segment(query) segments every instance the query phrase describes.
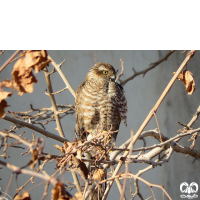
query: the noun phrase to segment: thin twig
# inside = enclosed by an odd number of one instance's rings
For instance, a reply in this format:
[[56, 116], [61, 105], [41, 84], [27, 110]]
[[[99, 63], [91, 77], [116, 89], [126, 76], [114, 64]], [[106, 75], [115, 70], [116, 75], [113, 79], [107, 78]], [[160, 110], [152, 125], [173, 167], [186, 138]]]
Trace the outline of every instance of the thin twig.
[[15, 134], [9, 133], [4, 132], [0, 131], [0, 135], [4, 136], [5, 137], [10, 137], [15, 139], [19, 141], [25, 145], [29, 147], [33, 146], [28, 142], [23, 139], [19, 136]]
[[74, 180], [74, 183], [78, 191], [78, 192], [82, 192], [79, 182], [77, 177], [76, 172], [72, 172], [74, 171], [71, 172]]
[[47, 176], [40, 173], [37, 173], [33, 171], [21, 168], [14, 165], [12, 165], [1, 160], [0, 159], [0, 164], [4, 165], [5, 166], [11, 170], [18, 174], [25, 174], [33, 176], [35, 176], [46, 181], [49, 181], [54, 185], [59, 182], [58, 181], [57, 179], [50, 176]]
[[120, 73], [117, 77], [115, 81], [116, 83], [118, 79], [123, 75], [124, 69], [123, 63], [124, 63], [122, 59], [120, 59], [122, 69]]
[[135, 69], [134, 71], [134, 75], [131, 76], [120, 83], [123, 87], [127, 82], [131, 80], [137, 76], [143, 74], [143, 76], [149, 71], [157, 66], [162, 62], [168, 59], [168, 57], [176, 50], [172, 50], [170, 51], [160, 60], [154, 63], [150, 64], [150, 67], [146, 69], [139, 72], [135, 72]]
[[5, 63], [1, 66], [0, 71], [1, 72], [9, 63], [21, 50], [17, 50]]
[[14, 175], [14, 172], [13, 174], [12, 172], [11, 177], [7, 186], [6, 191], [5, 189], [5, 194], [7, 194], [13, 179]]
[[[34, 176], [33, 175], [30, 179], [19, 188], [15, 189], [18, 193], [30, 182], [34, 183], [33, 180]], [[41, 170], [39, 168], [34, 171], [37, 173]]]
[[[120, 194], [121, 196], [123, 189], [121, 185], [120, 181], [118, 177], [116, 177], [115, 180], [117, 184]], [[114, 170], [114, 166], [111, 165], [110, 167], [113, 174]], [[123, 199], [124, 200], [126, 200], [125, 193]]]
[[61, 77], [66, 85], [66, 86], [75, 98], [75, 96], [76, 96], [74, 91], [72, 87], [71, 86], [63, 73], [60, 68], [50, 56], [51, 55], [48, 55], [48, 59], [49, 59], [53, 62], [51, 62], [53, 66], [54, 66]]
[[197, 109], [196, 113], [195, 113], [190, 121], [186, 126], [186, 127], [182, 129], [177, 131], [178, 132], [183, 132], [183, 131], [188, 129], [186, 128], [191, 128], [191, 127], [198, 118], [200, 113], [200, 105]]
[[66, 139], [52, 133], [44, 130], [38, 127], [33, 125], [20, 120], [15, 119], [7, 116], [6, 116], [3, 118], [2, 119], [12, 122], [12, 123], [21, 125], [29, 128], [42, 134], [46, 136], [47, 137], [51, 138], [63, 143], [63, 142], [68, 141], [70, 141]]
[[64, 90], [68, 90], [68, 88], [63, 88], [63, 89], [56, 92], [52, 93], [54, 95], [58, 94], [64, 91]]
[[5, 50], [1, 50], [0, 56], [1, 55], [5, 52]]
[[156, 187], [162, 189], [160, 190], [164, 190], [163, 191], [170, 200], [172, 200], [168, 193], [167, 192], [164, 188], [163, 186], [158, 185], [150, 183], [142, 178], [137, 176], [138, 175], [136, 175], [129, 173], [127, 174], [121, 174], [113, 176], [107, 179], [100, 182], [99, 183], [99, 184], [103, 184], [103, 183], [108, 181], [112, 181], [117, 177], [123, 177], [123, 178], [127, 177], [131, 178], [130, 177], [141, 180], [143, 182], [149, 186], [150, 187]]
[[160, 141], [163, 142], [162, 139], [161, 135], [158, 121], [156, 115], [155, 111], [154, 113], [154, 115], [156, 122], [157, 126], [160, 137]]
[[49, 184], [51, 183], [47, 182], [46, 183], [43, 195], [41, 200], [44, 200], [45, 198], [48, 194], [48, 191], [47, 193], [49, 186]]
[[52, 96], [53, 91], [50, 78], [50, 74], [48, 72], [47, 66], [44, 70], [45, 75], [48, 89], [49, 91], [49, 95], [52, 105], [52, 106], [54, 113], [56, 121], [57, 128], [56, 129], [59, 133], [61, 137], [65, 138], [65, 135], [64, 135], [60, 120], [59, 115], [57, 108], [56, 103], [54, 96], [53, 94]]
[[[126, 180], [127, 180], [125, 176], [123, 183], [123, 191], [122, 189], [120, 200], [123, 200], [125, 194], [126, 186]], [[127, 164], [126, 162], [125, 170], [125, 174], [128, 173], [130, 160], [129, 158]], [[133, 145], [132, 145], [129, 152], [129, 155], [131, 155], [133, 149]], [[134, 132], [135, 131], [131, 130], [131, 136], [133, 136]]]

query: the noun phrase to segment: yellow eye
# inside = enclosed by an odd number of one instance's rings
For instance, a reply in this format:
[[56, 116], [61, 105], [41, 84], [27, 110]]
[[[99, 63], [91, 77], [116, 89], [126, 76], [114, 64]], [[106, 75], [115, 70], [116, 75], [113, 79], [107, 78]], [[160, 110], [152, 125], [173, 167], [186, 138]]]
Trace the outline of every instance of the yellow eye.
[[107, 75], [108, 73], [108, 71], [103, 71], [103, 74]]

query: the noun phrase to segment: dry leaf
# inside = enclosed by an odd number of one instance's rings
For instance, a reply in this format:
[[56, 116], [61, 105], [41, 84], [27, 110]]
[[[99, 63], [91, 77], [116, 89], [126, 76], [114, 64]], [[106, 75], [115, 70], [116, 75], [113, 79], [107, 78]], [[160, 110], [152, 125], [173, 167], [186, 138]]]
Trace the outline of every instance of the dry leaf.
[[64, 142], [63, 145], [65, 152], [66, 153], [73, 153], [77, 152], [77, 148], [76, 147], [81, 144], [79, 140], [75, 142]]
[[[190, 71], [186, 70], [184, 71], [182, 71], [177, 78], [179, 80], [185, 85], [186, 89], [186, 90], [188, 93], [188, 95], [192, 95], [195, 90], [195, 86], [194, 77], [192, 73]], [[173, 76], [175, 73], [176, 72], [173, 72]]]
[[25, 191], [24, 190], [22, 195], [19, 194], [15, 196], [14, 200], [31, 200], [29, 193]]
[[95, 170], [95, 171], [93, 175], [93, 179], [95, 180], [97, 180], [101, 181], [106, 175], [106, 174], [103, 169], [99, 169]]
[[60, 182], [56, 183], [54, 189], [52, 189], [51, 194], [52, 192], [51, 200], [71, 200], [72, 198], [70, 194], [66, 191], [63, 183], [58, 183]]
[[50, 63], [52, 61], [47, 59], [47, 52], [44, 50], [31, 50], [24, 52], [20, 55], [24, 56], [19, 59], [15, 64], [12, 73], [12, 82], [7, 79], [0, 83], [0, 87], [4, 87], [8, 88], [12, 87], [14, 89], [19, 91], [18, 95], [23, 95], [23, 93], [32, 93], [33, 91], [33, 83], [37, 83], [37, 79], [35, 77], [32, 72], [32, 69], [37, 73]]
[[4, 109], [10, 105], [7, 105], [7, 102], [5, 100], [7, 97], [12, 95], [13, 91], [11, 92], [6, 92], [0, 91], [0, 118], [3, 118], [5, 115]]
[[37, 79], [35, 77], [32, 72], [32, 69], [37, 73], [41, 70], [51, 62], [47, 57], [48, 56], [46, 51], [44, 50], [31, 50], [24, 52], [19, 56], [21, 57], [15, 64], [12, 73], [12, 82], [7, 79], [0, 83], [0, 87], [12, 88], [19, 91], [18, 95], [23, 95], [23, 93], [32, 93], [33, 91], [33, 83], [37, 83]]
[[24, 60], [25, 60], [24, 65], [25, 63], [26, 68], [33, 68], [35, 72], [36, 73], [37, 73], [41, 70], [51, 62], [51, 60], [48, 60], [47, 57], [47, 52], [44, 50], [30, 50], [26, 52]]
[[82, 192], [76, 192], [73, 199], [78, 200], [84, 200]]
[[18, 95], [23, 95], [23, 93], [32, 93], [33, 91], [33, 83], [37, 83], [37, 81], [35, 77], [32, 72], [32, 68], [27, 67], [25, 66], [25, 62], [24, 58], [21, 58], [15, 63], [14, 68], [12, 72], [12, 86], [14, 89], [19, 91]]
[[38, 152], [35, 148], [32, 152], [32, 157], [30, 161], [30, 169], [33, 169], [38, 161], [39, 157]]
[[9, 96], [12, 96], [13, 92], [14, 91], [10, 92], [5, 92], [0, 90], [0, 102], [5, 99]]
[[84, 162], [83, 163], [80, 159], [76, 158], [72, 153], [71, 157], [73, 166], [74, 164], [75, 166], [75, 168], [83, 179], [85, 180], [89, 179], [88, 178], [89, 171]]
[[9, 81], [8, 79], [4, 79], [6, 80], [3, 80], [3, 82], [0, 82], [0, 87], [3, 88], [1, 87], [11, 88], [12, 86], [12, 81]]

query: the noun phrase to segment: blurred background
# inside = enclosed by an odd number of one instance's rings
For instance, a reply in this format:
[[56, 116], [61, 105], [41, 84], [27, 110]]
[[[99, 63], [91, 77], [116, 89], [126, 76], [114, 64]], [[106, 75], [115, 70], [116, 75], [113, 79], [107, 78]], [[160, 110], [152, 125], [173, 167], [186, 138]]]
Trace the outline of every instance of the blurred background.
[[[128, 104], [127, 127], [122, 123], [121, 124], [116, 143], [118, 146], [125, 142], [131, 135], [131, 128], [136, 132], [144, 120], [159, 98], [172, 76], [172, 73], [176, 71], [185, 58], [187, 52], [182, 55], [182, 51], [175, 51], [170, 57], [155, 68], [143, 75], [139, 75], [125, 84], [124, 89]], [[121, 71], [121, 65], [120, 58], [124, 63], [124, 72], [120, 79], [122, 81], [134, 74], [133, 68], [137, 72], [148, 68], [150, 64], [162, 59], [169, 51], [161, 50], [143, 51], [73, 51], [47, 51], [58, 65], [64, 60], [66, 61], [61, 68], [67, 79], [75, 91], [84, 80], [91, 67], [96, 63], [95, 58], [100, 62], [110, 63], [117, 70]], [[187, 69], [193, 73], [196, 85], [196, 90], [193, 95], [188, 95], [183, 84], [179, 81], [176, 81], [159, 108], [156, 114], [161, 132], [168, 137], [173, 137], [181, 127], [176, 121], [186, 124], [191, 120], [199, 105], [200, 83], [199, 68], [200, 62], [198, 50], [193, 58], [188, 62]], [[162, 185], [173, 199], [181, 199], [180, 185], [183, 181], [189, 183], [194, 182], [200, 185], [200, 173], [199, 169], [200, 165], [197, 159], [193, 164], [194, 158], [186, 155], [174, 152], [169, 162], [155, 168], [145, 173], [141, 177], [153, 184]], [[38, 81], [34, 86], [34, 90], [32, 94], [25, 93], [21, 98], [15, 90], [13, 95], [6, 100], [10, 106], [5, 111], [26, 111], [30, 110], [30, 103], [34, 108], [51, 107], [51, 102], [48, 96], [44, 92], [47, 87], [43, 70], [41, 72], [35, 75]], [[7, 153], [10, 157], [5, 159], [2, 156], [0, 159], [20, 167], [28, 163], [31, 157], [30, 155], [26, 157], [20, 155], [26, 150], [13, 148], [8, 148]], [[74, 131], [75, 123], [75, 114], [65, 116], [61, 121], [66, 138], [72, 142], [75, 137]], [[36, 188], [32, 188], [43, 181], [34, 177], [34, 184], [30, 183], [23, 189], [30, 192], [32, 199], [41, 199], [42, 195], [44, 191], [45, 183]], [[54, 96], [57, 104], [74, 105], [75, 100], [72, 94], [67, 89], [61, 93]], [[58, 150], [54, 148], [55, 143], [61, 145], [61, 143], [46, 137], [34, 131], [36, 137], [43, 137], [45, 140], [45, 145], [44, 152], [55, 154], [61, 154]], [[7, 194], [13, 197], [16, 193], [15, 189], [25, 183], [31, 177], [27, 175], [19, 175], [16, 182], [14, 178]], [[5, 191], [11, 176], [12, 171], [3, 166], [0, 170], [0, 183], [1, 191]], [[51, 74], [51, 80], [54, 92], [64, 89], [65, 85], [58, 73]], [[11, 74], [14, 63], [10, 63], [0, 74], [0, 81], [7, 79], [11, 80]], [[152, 196], [150, 188], [139, 180], [140, 191], [145, 199]], [[148, 166], [147, 164], [135, 164], [131, 163], [129, 167], [130, 171], [134, 174]], [[115, 182], [109, 194], [108, 199], [119, 199], [119, 192]], [[131, 199], [130, 186], [134, 194], [134, 181], [127, 181], [126, 195], [127, 199]], [[15, 52], [13, 51], [5, 51], [0, 57], [0, 66]], [[56, 162], [48, 163], [45, 167], [46, 172], [50, 175], [55, 172]], [[15, 124], [1, 119], [0, 124], [0, 130], [8, 129]], [[25, 131], [24, 137], [32, 139], [32, 130], [25, 128], [21, 128], [16, 132], [19, 134]], [[51, 132], [57, 134], [55, 121], [46, 125], [46, 130]], [[163, 193], [161, 189], [157, 188], [153, 188], [156, 199], [163, 199]], [[157, 128], [155, 118], [152, 118], [150, 122], [144, 130], [148, 130]], [[73, 183], [72, 175], [69, 171], [65, 176], [61, 176], [59, 180], [66, 180]], [[184, 138], [178, 143], [182, 145], [190, 146], [189, 136]], [[147, 138], [147, 146], [154, 145], [157, 141]], [[139, 148], [144, 144], [140, 141], [135, 144], [134, 148]], [[198, 119], [192, 128], [200, 128], [200, 123]], [[50, 193], [52, 186], [50, 185], [46, 199], [50, 199]], [[197, 139], [195, 149], [199, 148], [200, 143]], [[49, 71], [53, 70], [50, 63]], [[120, 171], [125, 171], [123, 166]], [[3, 154], [3, 148], [1, 148], [1, 154]], [[140, 199], [136, 196], [135, 199]]]

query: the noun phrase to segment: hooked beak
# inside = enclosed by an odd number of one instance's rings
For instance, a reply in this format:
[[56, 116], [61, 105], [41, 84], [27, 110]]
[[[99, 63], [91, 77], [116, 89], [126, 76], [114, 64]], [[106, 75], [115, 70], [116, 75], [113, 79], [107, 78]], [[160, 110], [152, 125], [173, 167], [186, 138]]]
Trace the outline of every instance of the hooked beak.
[[115, 74], [114, 73], [113, 75], [109, 77], [113, 80], [117, 79], [116, 78]]

